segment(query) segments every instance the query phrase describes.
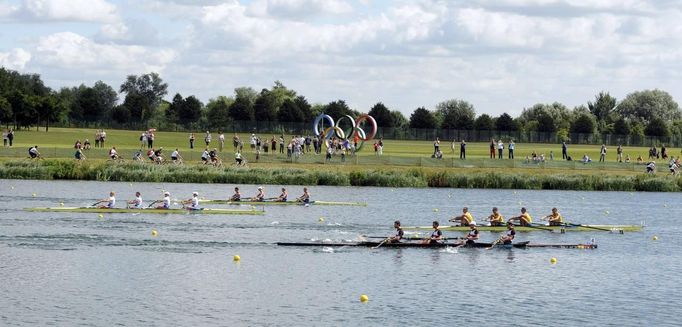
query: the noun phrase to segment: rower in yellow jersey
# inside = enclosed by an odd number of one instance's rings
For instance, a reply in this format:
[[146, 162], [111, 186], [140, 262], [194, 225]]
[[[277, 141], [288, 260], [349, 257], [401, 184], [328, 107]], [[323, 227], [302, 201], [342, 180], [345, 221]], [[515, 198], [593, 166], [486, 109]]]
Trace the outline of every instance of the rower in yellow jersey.
[[462, 210], [463, 214], [459, 216], [454, 217], [448, 220], [451, 222], [455, 222], [459, 221], [461, 226], [469, 226], [472, 221], [473, 223], [474, 219], [470, 212], [468, 212], [468, 208], [464, 207]]
[[521, 208], [521, 214], [518, 216], [513, 217], [509, 218], [508, 222], [518, 221], [518, 225], [523, 226], [530, 226], [532, 223], [532, 218], [528, 212], [527, 211], [525, 207]]
[[550, 226], [560, 226], [564, 225], [563, 218], [556, 207], [554, 207], [551, 214], [546, 216], [541, 219], [544, 220], [548, 220]]
[[490, 226], [503, 226], [504, 224], [504, 218], [499, 212], [497, 207], [493, 207], [492, 209], [492, 213], [488, 218], [489, 223], [490, 221]]

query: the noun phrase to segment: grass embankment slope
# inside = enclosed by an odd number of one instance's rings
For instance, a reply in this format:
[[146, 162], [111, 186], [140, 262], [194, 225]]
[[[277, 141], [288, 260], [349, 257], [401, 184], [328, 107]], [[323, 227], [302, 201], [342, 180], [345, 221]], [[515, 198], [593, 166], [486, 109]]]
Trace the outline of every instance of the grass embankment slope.
[[[140, 148], [140, 131], [108, 130], [105, 148], [94, 149], [94, 129], [51, 128], [49, 132], [30, 130], [17, 132], [13, 149], [3, 148], [0, 153], [3, 162], [0, 168], [0, 177], [7, 178], [129, 180], [176, 182], [293, 184], [310, 185], [365, 185], [382, 186], [508, 188], [541, 189], [679, 191], [678, 179], [667, 176], [643, 176], [643, 166], [615, 162], [615, 148], [610, 148], [606, 163], [584, 164], [560, 160], [550, 161], [543, 164], [525, 163], [525, 156], [533, 151], [548, 156], [550, 151], [554, 151], [555, 159], [561, 155], [560, 144], [516, 144], [516, 160], [488, 159], [489, 143], [467, 143], [467, 160], [459, 160], [459, 143], [453, 155], [449, 142], [441, 142], [441, 148], [446, 156], [444, 160], [430, 159], [434, 145], [429, 141], [413, 141], [385, 140], [384, 155], [376, 157], [370, 143], [354, 158], [349, 158], [343, 164], [337, 156], [329, 163], [324, 163], [324, 156], [305, 154], [296, 162], [289, 162], [284, 154], [262, 153], [257, 163], [248, 145], [249, 134], [239, 134], [245, 144], [245, 152], [249, 162], [249, 168], [216, 168], [196, 165], [204, 146], [204, 133], [196, 133], [195, 149], [189, 149], [188, 133], [157, 132], [154, 147], [163, 147], [167, 157], [173, 149], [178, 148], [188, 164], [181, 167], [131, 163], [129, 159], [134, 151]], [[73, 145], [78, 138], [82, 141], [87, 138], [93, 143], [93, 150], [85, 151], [87, 162], [76, 163], [73, 159]], [[576, 157], [586, 154], [596, 160], [600, 149], [599, 145], [569, 145], [569, 153]], [[36, 144], [48, 160], [33, 162], [26, 160], [28, 147]], [[114, 145], [127, 161], [124, 165], [106, 161], [108, 149]], [[220, 154], [228, 165], [233, 159], [232, 134], [226, 134], [225, 150]], [[648, 157], [648, 147], [625, 147], [623, 151], [634, 159], [639, 155]], [[217, 147], [218, 133], [213, 133], [212, 147]], [[669, 154], [679, 153], [679, 149], [669, 149]], [[270, 134], [260, 136], [271, 138]]]

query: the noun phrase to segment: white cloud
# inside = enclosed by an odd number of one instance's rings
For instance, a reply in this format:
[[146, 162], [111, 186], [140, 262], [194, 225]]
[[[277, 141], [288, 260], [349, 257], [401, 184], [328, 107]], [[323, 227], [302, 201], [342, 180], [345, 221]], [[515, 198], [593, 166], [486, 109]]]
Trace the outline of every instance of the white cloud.
[[118, 14], [117, 7], [105, 0], [24, 0], [21, 5], [17, 6], [4, 5], [0, 4], [0, 18], [22, 22], [27, 20], [34, 21], [69, 21], [92, 22], [114, 22], [118, 20]]
[[21, 48], [16, 48], [6, 52], [0, 52], [0, 66], [15, 70], [20, 70], [24, 69], [26, 65], [31, 59], [31, 53]]
[[162, 49], [156, 50], [139, 46], [116, 45], [110, 44], [100, 44], [82, 36], [71, 32], [61, 32], [40, 38], [36, 48], [35, 60], [44, 65], [57, 65], [64, 69], [88, 69], [131, 72], [146, 71], [162, 71], [176, 58], [176, 51], [169, 49]]
[[332, 14], [334, 15], [352, 13], [353, 9], [351, 5], [344, 1], [338, 0], [257, 0], [250, 5], [248, 12], [250, 15], [275, 17], [283, 19], [299, 19], [326, 14]]

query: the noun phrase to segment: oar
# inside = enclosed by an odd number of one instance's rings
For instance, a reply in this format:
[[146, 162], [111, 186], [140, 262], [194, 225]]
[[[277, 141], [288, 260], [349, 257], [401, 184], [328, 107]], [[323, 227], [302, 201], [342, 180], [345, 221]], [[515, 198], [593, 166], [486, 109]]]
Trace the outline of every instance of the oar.
[[377, 249], [383, 245], [385, 243], [390, 240], [390, 238], [386, 238], [376, 246], [371, 249]]
[[515, 226], [523, 227], [527, 227], [537, 229], [544, 230], [552, 232], [554, 232], [554, 229], [545, 227], [537, 226], [535, 226], [531, 224], [527, 225], [517, 225]]
[[484, 248], [487, 250], [489, 250], [496, 246], [502, 239], [501, 237], [499, 238], [494, 242], [492, 243], [490, 247]]
[[155, 204], [161, 202], [160, 200], [156, 200], [152, 202], [148, 205], [147, 209], [148, 208], [150, 208]]
[[105, 202], [105, 200], [100, 200], [91, 205], [89, 206], [93, 207], [103, 202]]
[[612, 230], [604, 228], [601, 228], [587, 225], [568, 223], [564, 223], [564, 225], [577, 227], [581, 227], [598, 230], [612, 232]]

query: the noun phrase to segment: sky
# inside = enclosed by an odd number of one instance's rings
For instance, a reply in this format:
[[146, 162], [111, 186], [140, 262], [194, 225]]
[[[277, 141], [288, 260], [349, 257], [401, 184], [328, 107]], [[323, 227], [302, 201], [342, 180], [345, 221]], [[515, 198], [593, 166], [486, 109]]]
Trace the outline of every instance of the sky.
[[601, 91], [607, 91], [619, 99], [636, 90], [659, 88], [668, 92], [680, 102], [682, 94], [682, 0], [639, 1], [633, 0], [394, 0], [118, 0], [0, 0], [0, 65], [24, 73], [39, 73], [47, 85], [55, 89], [103, 81], [117, 89], [127, 76], [156, 72], [169, 84], [168, 100], [178, 91], [184, 96], [195, 95], [204, 102], [221, 95], [232, 95], [235, 87], [270, 88], [277, 79], [315, 104], [343, 99], [353, 108], [365, 113], [378, 101], [408, 115], [419, 106], [432, 109], [440, 102], [450, 99], [462, 99], [473, 104], [478, 114], [498, 115], [506, 111], [516, 117], [523, 109], [537, 103], [561, 102], [570, 107], [585, 104]]

